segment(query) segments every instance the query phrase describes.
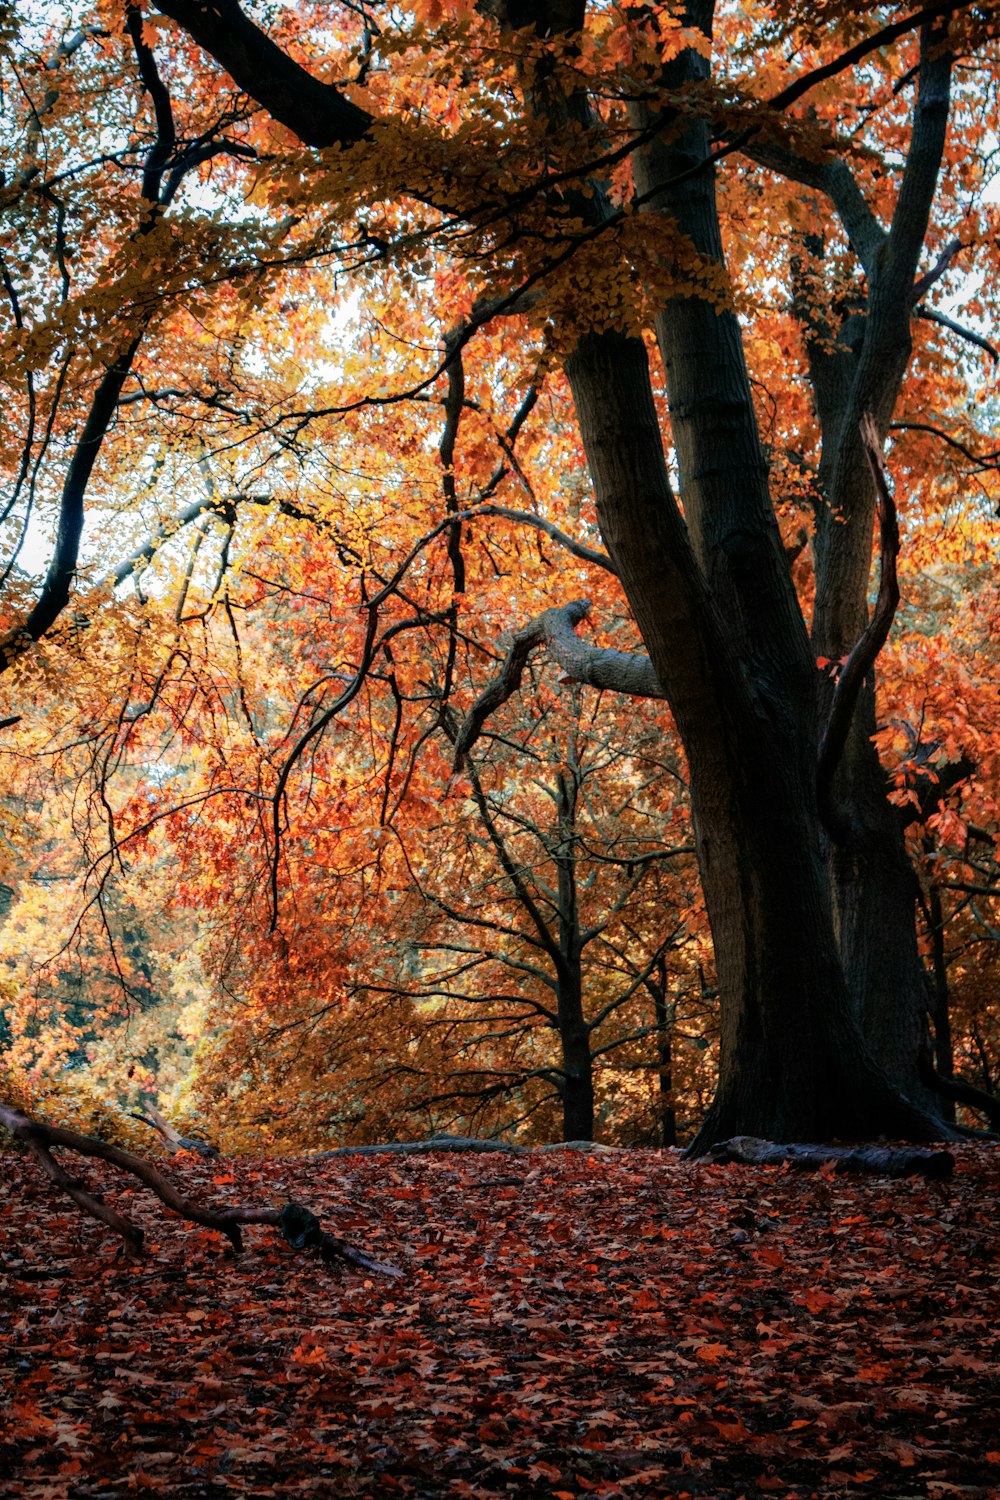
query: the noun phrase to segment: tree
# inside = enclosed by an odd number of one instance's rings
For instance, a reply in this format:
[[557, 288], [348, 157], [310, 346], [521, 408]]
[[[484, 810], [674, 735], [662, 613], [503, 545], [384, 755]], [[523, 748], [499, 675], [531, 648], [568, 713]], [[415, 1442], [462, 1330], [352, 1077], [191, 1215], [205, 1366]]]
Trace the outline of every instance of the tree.
[[[601, 1078], [625, 1078], [628, 1068], [657, 1071], [666, 1092], [660, 1108], [671, 1111], [671, 1044], [677, 996], [697, 970], [683, 950], [699, 938], [699, 904], [684, 877], [685, 856], [693, 855], [683, 799], [678, 802], [677, 767], [663, 761], [663, 723], [634, 717], [626, 729], [599, 699], [584, 710], [580, 694], [540, 684], [514, 721], [496, 722], [493, 743], [465, 761], [468, 801], [450, 818], [414, 829], [407, 858], [425, 913], [417, 942], [407, 947], [405, 971], [392, 988], [426, 1010], [424, 1024], [448, 1035], [454, 1062], [443, 1096], [468, 1102], [512, 1099], [519, 1119], [531, 1118], [557, 1097], [563, 1140], [593, 1140]], [[649, 1061], [649, 1043], [656, 1039], [656, 1062]], [[611, 1109], [608, 1128], [621, 1128]], [[680, 841], [664, 848], [667, 832]]]
[[[158, 112], [141, 201], [162, 206], [168, 167], [197, 159], [194, 145], [177, 146], [153, 51], [169, 56], [170, 77], [192, 85], [196, 116], [216, 87], [215, 61], [233, 87], [201, 141], [235, 173], [246, 168], [263, 276], [328, 252], [332, 227], [374, 278], [396, 263], [412, 278], [437, 254], [452, 257], [440, 291], [448, 313], [442, 358], [421, 379], [367, 395], [374, 404], [416, 399], [440, 378], [461, 408], [460, 357], [499, 319], [532, 338], [535, 366], [564, 368], [608, 557], [587, 559], [618, 578], [649, 657], [567, 639], [582, 610], [550, 611], [541, 639], [582, 683], [667, 698], [687, 757], [699, 864], [715, 946], [723, 1016], [719, 1093], [696, 1147], [738, 1131], [785, 1139], [888, 1133], [924, 1139], [946, 1129], [918, 1077], [925, 1004], [914, 929], [914, 880], [872, 740], [875, 724], [874, 662], [892, 620], [893, 508], [877, 459], [910, 370], [916, 315], [958, 339], [967, 332], [928, 305], [962, 255], [988, 243], [977, 182], [956, 172], [938, 189], [950, 118], [974, 152], [989, 128], [973, 86], [950, 92], [957, 59], [991, 57], [990, 20], [963, 3], [936, 3], [902, 18], [860, 24], [852, 6], [733, 13], [696, 0], [677, 14], [642, 6], [588, 16], [581, 5], [493, 3], [446, 18], [433, 3], [406, 29], [378, 38], [368, 16], [331, 40], [307, 6], [266, 33], [234, 2], [162, 1], [155, 10], [180, 30], [142, 24], [137, 6], [124, 13], [137, 71]], [[102, 375], [62, 496], [57, 546], [46, 586], [8, 637], [8, 661], [59, 617], [76, 563], [83, 495], [136, 350], [128, 339]], [[738, 309], [747, 280], [787, 288], [793, 315], [774, 322], [809, 374], [812, 408], [775, 415], [766, 454]], [[452, 448], [441, 444], [452, 601], [418, 624], [454, 631], [466, 585]], [[781, 533], [795, 463], [810, 510], [812, 569]], [[875, 502], [881, 502], [883, 597], [867, 629]], [[359, 59], [352, 84], [324, 82], [322, 58], [332, 45], [339, 63]], [[285, 413], [272, 430], [289, 441], [320, 413]], [[643, 330], [651, 325], [664, 374], [665, 411]], [[272, 790], [276, 840], [292, 756]], [[466, 751], [485, 715], [482, 697], [459, 741]], [[224, 499], [206, 497], [195, 510], [229, 516]], [[310, 236], [285, 249], [300, 215]], [[921, 343], [921, 358], [933, 369], [944, 356]], [[794, 77], [785, 52], [808, 61]]]

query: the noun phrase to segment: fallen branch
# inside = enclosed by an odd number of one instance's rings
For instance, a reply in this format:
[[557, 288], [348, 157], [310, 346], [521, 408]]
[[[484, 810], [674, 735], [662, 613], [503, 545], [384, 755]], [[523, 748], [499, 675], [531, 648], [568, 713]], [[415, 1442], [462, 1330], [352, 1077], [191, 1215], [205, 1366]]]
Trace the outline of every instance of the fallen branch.
[[869, 1146], [850, 1148], [811, 1144], [778, 1144], [750, 1136], [737, 1136], [714, 1145], [705, 1158], [710, 1162], [773, 1166], [788, 1164], [800, 1170], [818, 1170], [832, 1163], [838, 1173], [858, 1173], [900, 1178], [917, 1174], [938, 1180], [950, 1176], [956, 1163], [950, 1152], [924, 1149]]
[[329, 1151], [317, 1153], [313, 1159], [322, 1160], [343, 1155], [419, 1155], [437, 1152], [498, 1152], [514, 1155], [528, 1155], [528, 1148], [518, 1145], [471, 1137], [462, 1137], [445, 1134], [437, 1134], [424, 1141], [340, 1147]]
[[[237, 1255], [243, 1250], [242, 1226], [253, 1223], [282, 1229], [282, 1210], [236, 1206], [215, 1210], [203, 1208], [180, 1193], [165, 1176], [143, 1159], [113, 1145], [69, 1129], [42, 1123], [0, 1102], [0, 1125], [25, 1145], [54, 1184], [64, 1190], [83, 1211], [114, 1230], [133, 1254], [141, 1254], [144, 1237], [142, 1228], [105, 1204], [101, 1195], [92, 1191], [82, 1180], [72, 1175], [52, 1154], [54, 1148], [62, 1148], [109, 1163], [139, 1179], [167, 1207], [183, 1219], [226, 1235]], [[336, 1256], [395, 1277], [403, 1273], [373, 1260], [345, 1242], [324, 1233], [322, 1247], [325, 1260]]]
[[380, 1262], [343, 1240], [331, 1235], [322, 1229], [318, 1217], [302, 1205], [291, 1201], [277, 1215], [277, 1224], [286, 1240], [294, 1249], [311, 1248], [318, 1249], [323, 1259], [328, 1262], [338, 1258], [344, 1259], [365, 1269], [394, 1278], [400, 1278], [405, 1274], [399, 1268]]
[[346, 1155], [421, 1155], [441, 1152], [460, 1153], [497, 1152], [520, 1157], [534, 1152], [556, 1152], [565, 1151], [588, 1154], [613, 1153], [617, 1148], [592, 1141], [579, 1140], [555, 1142], [529, 1147], [475, 1137], [462, 1137], [440, 1132], [423, 1141], [403, 1142], [342, 1147], [316, 1153], [312, 1159], [319, 1160]]

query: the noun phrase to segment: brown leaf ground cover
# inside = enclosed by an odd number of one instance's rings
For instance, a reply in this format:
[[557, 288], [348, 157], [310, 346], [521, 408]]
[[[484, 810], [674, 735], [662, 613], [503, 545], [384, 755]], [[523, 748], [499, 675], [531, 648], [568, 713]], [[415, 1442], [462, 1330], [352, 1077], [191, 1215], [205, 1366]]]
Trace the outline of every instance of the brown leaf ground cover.
[[179, 1159], [168, 1168], [193, 1197], [277, 1206], [290, 1196], [321, 1212], [326, 1227], [407, 1270], [398, 1283], [294, 1252], [267, 1229], [248, 1229], [246, 1254], [233, 1260], [217, 1236], [163, 1215], [143, 1193], [88, 1164], [87, 1177], [148, 1226], [149, 1252], [143, 1261], [123, 1261], [106, 1231], [54, 1197], [26, 1156], [0, 1153], [4, 1415], [0, 1492], [11, 1500], [110, 1500], [144, 1494], [215, 1500], [232, 1496], [641, 1497], [988, 1497], [1000, 1494], [999, 1151], [966, 1146], [948, 1183], [897, 1182], [693, 1164], [659, 1153], [250, 1160], [222, 1164]]

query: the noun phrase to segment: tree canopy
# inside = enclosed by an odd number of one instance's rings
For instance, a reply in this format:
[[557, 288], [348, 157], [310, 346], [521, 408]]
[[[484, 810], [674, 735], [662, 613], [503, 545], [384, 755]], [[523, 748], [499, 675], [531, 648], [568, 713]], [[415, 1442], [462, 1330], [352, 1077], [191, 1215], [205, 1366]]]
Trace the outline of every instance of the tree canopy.
[[778, 1140], [938, 1137], [999, 1121], [1000, 1024], [993, 993], [999, 947], [996, 514], [997, 22], [990, 5], [754, 4], [368, 4], [97, 0], [58, 14], [26, 2], [2, 7], [6, 159], [0, 195], [3, 434], [0, 755], [6, 894], [2, 1065], [14, 1103], [35, 1105], [70, 1082], [125, 1103], [153, 1093], [240, 1147], [357, 1143], [442, 1128], [653, 1143], [751, 1134]]

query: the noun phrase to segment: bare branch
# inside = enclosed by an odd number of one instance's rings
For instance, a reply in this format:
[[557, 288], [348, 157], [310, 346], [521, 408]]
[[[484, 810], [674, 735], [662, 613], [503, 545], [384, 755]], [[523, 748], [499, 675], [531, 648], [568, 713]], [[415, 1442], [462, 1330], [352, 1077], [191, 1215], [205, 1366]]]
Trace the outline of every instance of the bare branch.
[[494, 516], [532, 527], [543, 532], [578, 559], [601, 568], [617, 577], [617, 571], [610, 557], [603, 552], [577, 540], [553, 523], [532, 512], [514, 510], [503, 506], [488, 504], [459, 513], [461, 518], [473, 519], [477, 516]]
[[929, 321], [947, 329], [986, 352], [995, 363], [1000, 361], [1000, 351], [986, 338], [934, 309], [929, 308], [921, 303], [914, 308], [915, 315], [925, 321]]
[[934, 265], [914, 283], [911, 295], [911, 301], [914, 305], [920, 302], [926, 294], [948, 269], [953, 259], [962, 247], [961, 239], [954, 238], [944, 246]]
[[466, 756], [478, 738], [488, 717], [518, 691], [524, 670], [533, 651], [544, 645], [569, 679], [601, 689], [619, 692], [632, 696], [660, 699], [666, 697], [650, 660], [646, 655], [590, 646], [576, 635], [575, 627], [588, 615], [590, 600], [579, 600], [543, 612], [516, 633], [499, 673], [481, 694], [470, 710], [455, 739], [455, 768], [460, 768]]
[[281, 514], [316, 525], [324, 524], [319, 519], [293, 502], [270, 495], [254, 495], [238, 492], [226, 495], [208, 494], [186, 507], [170, 520], [161, 524], [144, 543], [120, 563], [108, 576], [106, 582], [118, 586], [152, 560], [158, 549], [180, 532], [184, 527], [209, 512], [215, 513], [224, 521], [233, 522], [237, 506], [248, 504], [261, 507], [274, 506]]
[[959, 452], [972, 463], [983, 469], [994, 468], [1000, 465], [1000, 449], [984, 453], [977, 453], [964, 442], [933, 424], [924, 422], [902, 420], [890, 424], [890, 431], [909, 431], [922, 432], [936, 437]]

